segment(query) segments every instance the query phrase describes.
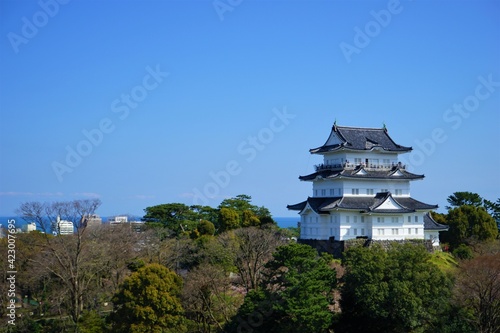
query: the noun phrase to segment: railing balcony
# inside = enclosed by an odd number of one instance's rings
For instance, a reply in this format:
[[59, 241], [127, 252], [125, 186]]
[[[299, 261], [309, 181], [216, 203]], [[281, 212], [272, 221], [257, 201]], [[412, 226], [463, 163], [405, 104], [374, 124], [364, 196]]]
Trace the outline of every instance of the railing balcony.
[[342, 164], [319, 164], [314, 166], [316, 171], [329, 170], [352, 170], [356, 168], [361, 166], [368, 170], [390, 170], [396, 167], [398, 167], [406, 170], [406, 166], [400, 162], [396, 163], [384, 164], [358, 163], [351, 163], [347, 161]]

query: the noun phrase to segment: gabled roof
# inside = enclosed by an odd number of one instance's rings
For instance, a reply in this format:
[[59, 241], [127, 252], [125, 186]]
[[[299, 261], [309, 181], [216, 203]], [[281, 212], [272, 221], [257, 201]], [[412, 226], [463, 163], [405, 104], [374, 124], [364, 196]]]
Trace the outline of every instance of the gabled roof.
[[[309, 197], [306, 201], [293, 205], [288, 205], [287, 209], [294, 210], [301, 212], [308, 204], [317, 214], [325, 214], [332, 210], [353, 210], [362, 213], [374, 213], [393, 214], [410, 213], [422, 210], [430, 210], [438, 208], [438, 206], [423, 203], [410, 197], [393, 197], [390, 192], [381, 192], [373, 197], [369, 196], [356, 196], [334, 197]], [[391, 205], [382, 205], [390, 201]]]
[[431, 213], [430, 212], [424, 215], [424, 230], [433, 231], [446, 231], [450, 228], [446, 225], [440, 224], [435, 221], [432, 217]]
[[397, 165], [389, 169], [366, 169], [360, 165], [353, 169], [321, 169], [314, 173], [304, 176], [299, 176], [299, 179], [305, 181], [310, 181], [316, 179], [317, 177], [329, 179], [340, 178], [372, 179], [381, 179], [410, 180], [423, 179], [425, 175], [419, 175], [406, 171], [406, 169], [402, 168]]
[[407, 152], [412, 150], [412, 148], [399, 145], [395, 143], [389, 135], [385, 126], [382, 128], [369, 128], [349, 127], [337, 126], [335, 123], [329, 137], [323, 146], [316, 148], [310, 149], [311, 154], [331, 152], [344, 149], [351, 150], [355, 150], [368, 151], [378, 149], [385, 151], [400, 152]]

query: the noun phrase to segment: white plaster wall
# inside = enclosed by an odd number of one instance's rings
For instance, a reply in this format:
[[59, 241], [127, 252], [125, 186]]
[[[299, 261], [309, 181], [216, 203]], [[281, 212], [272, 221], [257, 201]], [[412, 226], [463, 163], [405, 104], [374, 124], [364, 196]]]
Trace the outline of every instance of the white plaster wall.
[[[395, 196], [410, 196], [410, 181], [408, 180], [366, 180], [352, 180], [342, 179], [340, 180], [317, 180], [313, 182], [313, 191], [312, 196], [322, 196], [322, 189], [325, 189], [325, 196], [331, 196], [329, 189], [334, 189], [334, 196], [339, 196], [339, 189], [340, 191], [340, 195], [351, 196], [353, 188], [359, 190], [359, 195], [367, 195], [367, 189], [373, 189], [373, 196], [384, 189], [390, 191]], [[397, 190], [401, 190], [401, 194], [396, 194]]]
[[324, 164], [341, 164], [346, 161], [352, 164], [357, 164], [355, 159], [360, 158], [362, 163], [365, 163], [367, 158], [368, 160], [379, 159], [378, 164], [383, 165], [385, 160], [387, 159], [386, 163], [390, 165], [398, 163], [398, 153], [385, 153], [376, 151], [372, 152], [347, 152], [343, 151], [339, 152], [328, 153], [324, 154]]

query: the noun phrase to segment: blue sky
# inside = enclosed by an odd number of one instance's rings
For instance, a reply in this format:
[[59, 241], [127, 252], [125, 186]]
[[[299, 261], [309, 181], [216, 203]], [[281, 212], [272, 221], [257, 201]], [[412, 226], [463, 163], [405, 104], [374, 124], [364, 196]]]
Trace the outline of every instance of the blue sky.
[[55, 201], [99, 197], [103, 203], [98, 212], [104, 216], [126, 213], [142, 215], [144, 207], [165, 203], [207, 204], [215, 207], [225, 198], [241, 194], [251, 195], [255, 204], [268, 207], [274, 216], [296, 216], [285, 208], [311, 195], [312, 184], [298, 181], [298, 176], [310, 173], [321, 160], [307, 151], [324, 143], [334, 121], [343, 126], [382, 127], [384, 122], [396, 143], [414, 148], [413, 153], [401, 157], [413, 172], [427, 176], [424, 180], [412, 183], [412, 197], [427, 203], [438, 204], [443, 212], [447, 197], [455, 191], [471, 191], [493, 201], [500, 197], [500, 146], [500, 2], [496, 1], [144, 1], [1, 1], [0, 6], [0, 215], [11, 215], [23, 201]]

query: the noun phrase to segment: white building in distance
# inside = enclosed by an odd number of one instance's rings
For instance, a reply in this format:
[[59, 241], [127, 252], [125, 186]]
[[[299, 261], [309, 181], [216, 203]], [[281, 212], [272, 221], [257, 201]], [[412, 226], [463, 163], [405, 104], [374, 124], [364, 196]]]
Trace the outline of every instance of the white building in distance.
[[73, 222], [65, 220], [61, 220], [59, 215], [58, 217], [57, 215], [57, 220], [53, 223], [52, 228], [54, 235], [69, 235], [74, 233], [74, 226]]
[[128, 217], [126, 216], [116, 216], [111, 218], [107, 221], [111, 224], [117, 224], [124, 223], [128, 223]]
[[439, 231], [447, 230], [447, 226], [437, 224], [429, 213], [439, 206], [421, 202], [410, 196], [410, 181], [423, 179], [424, 175], [412, 174], [398, 159], [398, 155], [411, 152], [412, 148], [396, 144], [389, 135], [386, 128], [366, 128], [342, 127], [335, 124], [325, 144], [317, 148], [311, 149], [309, 153], [323, 155], [323, 163], [315, 166], [315, 172], [298, 178], [312, 183], [312, 195], [302, 202], [287, 206], [288, 210], [297, 210], [300, 216], [300, 239], [330, 240], [341, 241], [357, 238], [366, 238], [374, 240], [389, 240], [424, 239], [431, 240], [434, 246], [439, 246]]
[[36, 231], [36, 223], [34, 222], [30, 222], [32, 223], [28, 223], [24, 225], [22, 229], [24, 231], [22, 232], [26, 232], [28, 233], [32, 231]]
[[88, 215], [83, 217], [82, 220], [82, 225], [84, 225], [88, 227], [92, 227], [99, 226], [102, 224], [102, 219], [99, 215], [95, 214], [90, 214]]

